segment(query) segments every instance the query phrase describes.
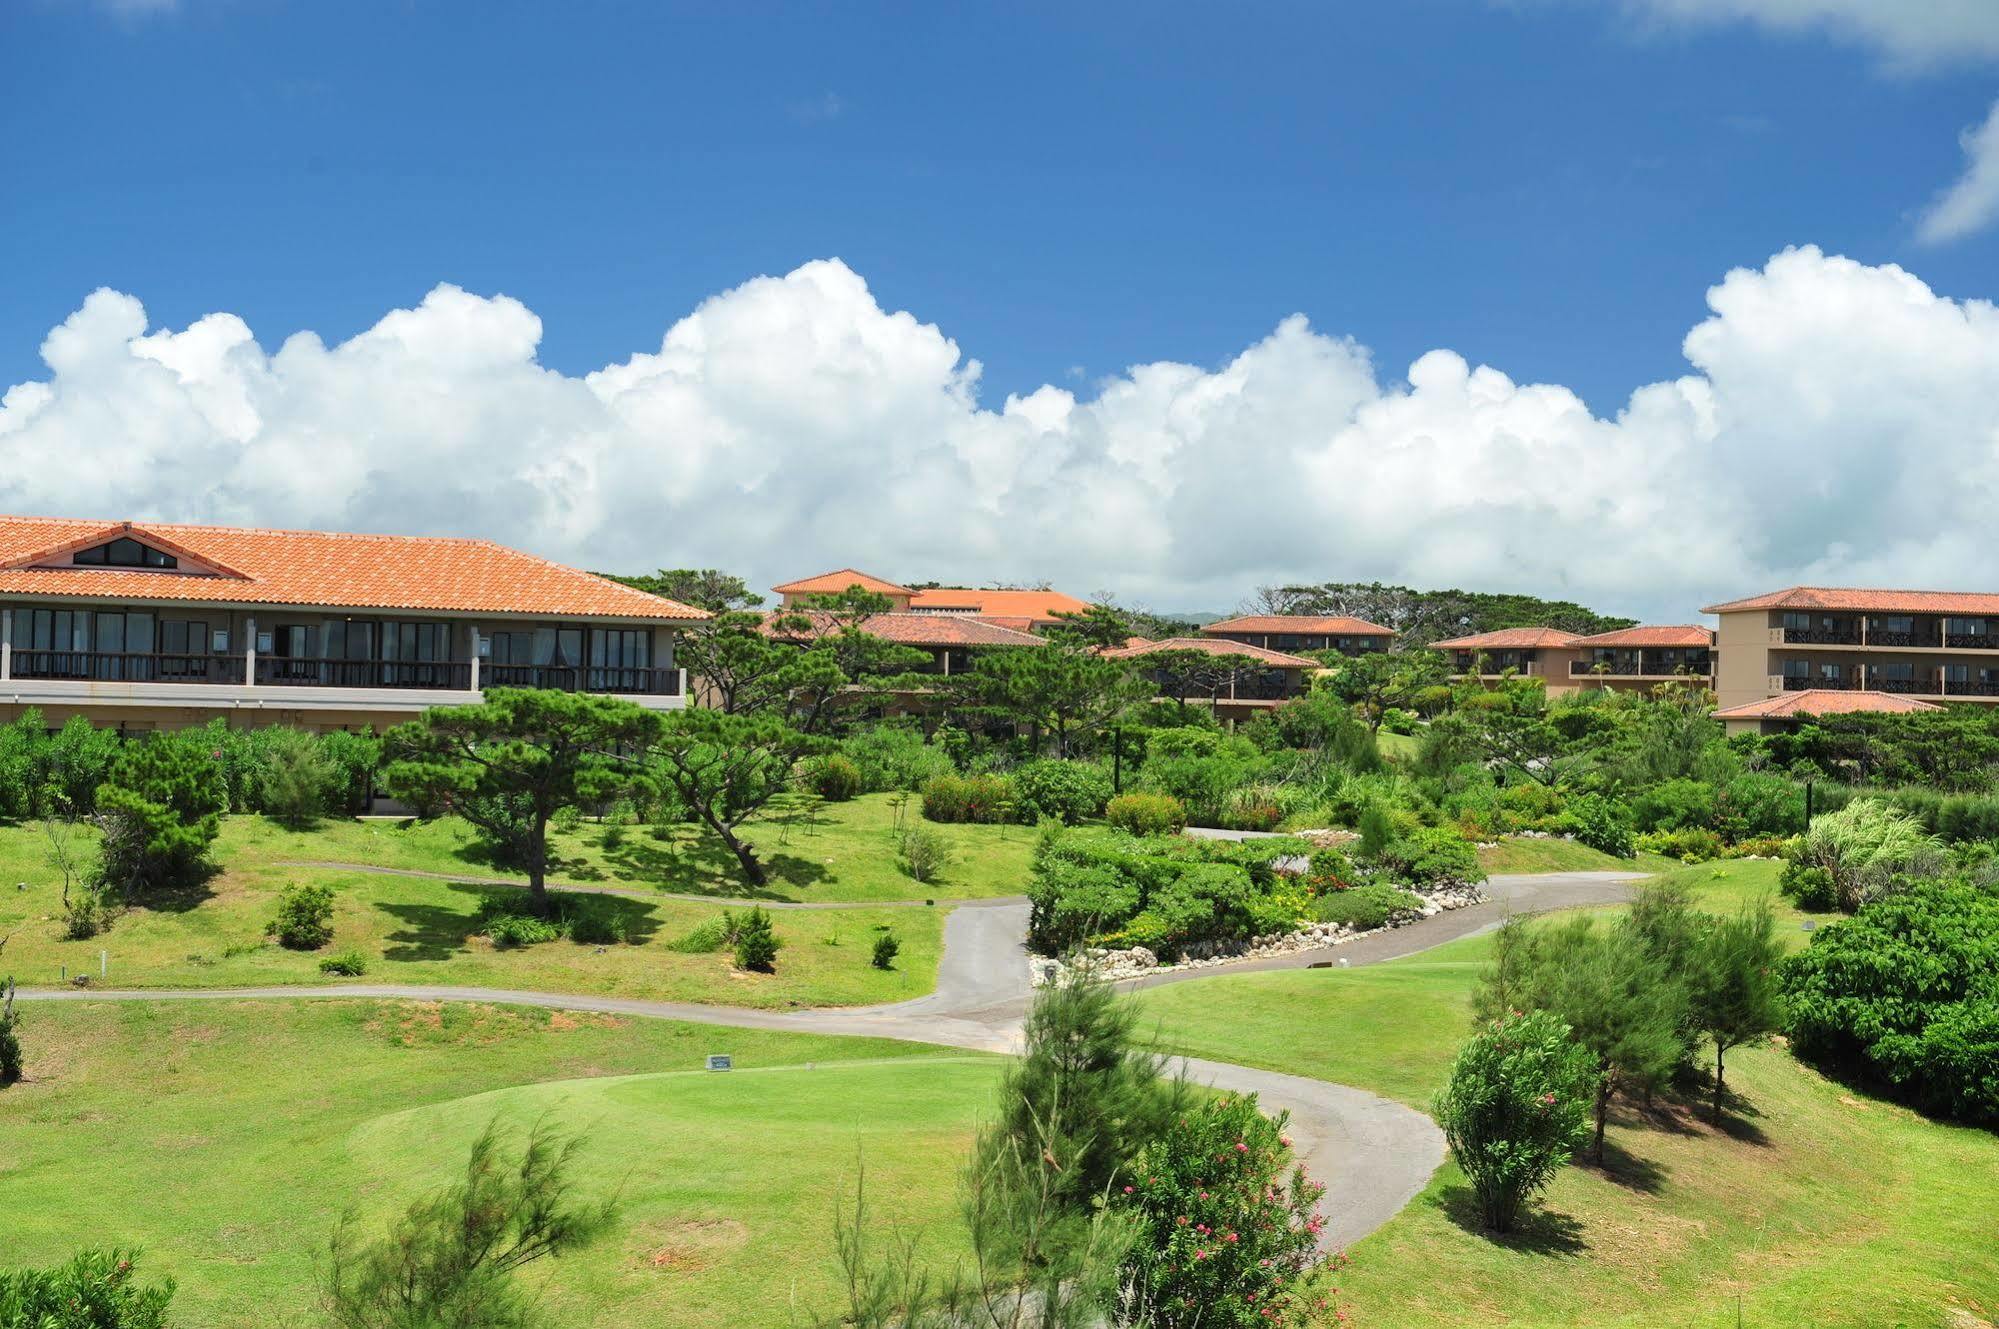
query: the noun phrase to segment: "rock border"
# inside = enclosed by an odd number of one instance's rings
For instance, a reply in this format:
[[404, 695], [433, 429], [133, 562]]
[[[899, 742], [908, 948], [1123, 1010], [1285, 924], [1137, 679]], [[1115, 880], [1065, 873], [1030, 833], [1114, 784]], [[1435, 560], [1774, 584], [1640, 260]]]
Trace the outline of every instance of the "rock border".
[[[1359, 931], [1345, 924], [1317, 923], [1290, 933], [1259, 936], [1232, 943], [1201, 943], [1189, 949], [1188, 958], [1162, 965], [1154, 952], [1144, 946], [1119, 949], [1092, 947], [1080, 952], [1086, 965], [1098, 977], [1112, 982], [1156, 974], [1218, 967], [1244, 960], [1281, 956], [1335, 946], [1397, 928], [1446, 911], [1485, 902], [1490, 898], [1480, 885], [1460, 883], [1420, 893], [1423, 905], [1396, 913], [1383, 926]], [[1036, 988], [1062, 980], [1074, 966], [1059, 957], [1028, 956], [1030, 983]]]

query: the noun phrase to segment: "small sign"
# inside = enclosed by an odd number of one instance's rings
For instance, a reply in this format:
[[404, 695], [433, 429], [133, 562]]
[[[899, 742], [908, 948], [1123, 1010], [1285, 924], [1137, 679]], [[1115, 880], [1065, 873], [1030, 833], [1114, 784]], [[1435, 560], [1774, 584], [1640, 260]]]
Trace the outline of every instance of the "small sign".
[[709, 1054], [706, 1058], [706, 1068], [710, 1071], [727, 1071], [732, 1069], [732, 1057], [728, 1054]]

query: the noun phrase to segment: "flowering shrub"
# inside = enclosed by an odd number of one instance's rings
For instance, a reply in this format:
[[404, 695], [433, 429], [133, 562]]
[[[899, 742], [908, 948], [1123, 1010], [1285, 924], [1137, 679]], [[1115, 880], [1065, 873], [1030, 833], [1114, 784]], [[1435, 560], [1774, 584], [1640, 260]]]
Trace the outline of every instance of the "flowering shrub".
[[1550, 1013], [1538, 1011], [1523, 1015], [1508, 1015], [1480, 1029], [1461, 1050], [1433, 1107], [1455, 1159], [1476, 1193], [1486, 1225], [1498, 1232], [1510, 1231], [1523, 1203], [1544, 1188], [1551, 1176], [1588, 1137], [1597, 1076], [1589, 1051], [1571, 1039], [1569, 1025]]
[[1285, 1117], [1265, 1118], [1252, 1096], [1212, 1100], [1189, 1111], [1142, 1151], [1114, 1197], [1135, 1219], [1138, 1231], [1123, 1271], [1158, 1329], [1229, 1329], [1240, 1326], [1297, 1325], [1323, 1320], [1329, 1307], [1322, 1288], [1316, 1203], [1323, 1190], [1293, 1164], [1289, 1142], [1281, 1133]]

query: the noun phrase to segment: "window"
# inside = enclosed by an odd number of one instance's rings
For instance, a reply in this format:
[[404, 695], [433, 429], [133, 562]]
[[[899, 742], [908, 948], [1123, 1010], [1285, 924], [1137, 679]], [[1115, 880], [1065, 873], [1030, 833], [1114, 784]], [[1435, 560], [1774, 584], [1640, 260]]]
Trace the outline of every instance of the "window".
[[1915, 668], [1912, 662], [1891, 662], [1880, 667], [1878, 676], [1889, 681], [1900, 682], [1913, 682], [1915, 675]]
[[1983, 636], [1988, 634], [1987, 620], [1983, 618], [1965, 617], [1950, 617], [1945, 619], [1945, 630], [1947, 634], [1969, 636]]
[[84, 566], [108, 566], [132, 568], [177, 569], [177, 558], [128, 537], [121, 537], [105, 544], [78, 550], [72, 555], [72, 563]]
[[1824, 662], [1819, 667], [1818, 676], [1823, 680], [1837, 682], [1842, 676], [1842, 666], [1834, 662]]
[[1792, 659], [1783, 661], [1782, 668], [1783, 676], [1787, 678], [1809, 678], [1811, 673], [1809, 661], [1800, 659]]
[[1809, 630], [1812, 625], [1811, 616], [1807, 613], [1791, 611], [1787, 611], [1782, 614], [1782, 627], [1787, 630]]
[[1913, 616], [1905, 615], [1876, 616], [1871, 622], [1870, 627], [1872, 631], [1900, 634], [1908, 634], [1913, 632], [1914, 621]]
[[1944, 665], [1941, 671], [1944, 681], [1948, 683], [1957, 684], [1965, 683], [1970, 681], [1970, 668], [1966, 665]]

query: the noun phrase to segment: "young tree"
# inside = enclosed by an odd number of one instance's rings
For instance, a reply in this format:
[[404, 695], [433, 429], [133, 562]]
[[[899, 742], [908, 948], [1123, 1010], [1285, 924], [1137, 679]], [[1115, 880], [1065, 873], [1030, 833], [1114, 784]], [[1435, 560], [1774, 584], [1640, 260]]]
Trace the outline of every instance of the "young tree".
[[777, 940], [769, 913], [759, 906], [750, 909], [737, 925], [734, 949], [735, 964], [741, 969], [767, 973], [774, 972], [775, 960], [781, 943]]
[[315, 735], [289, 727], [277, 727], [264, 734], [258, 776], [258, 801], [263, 813], [293, 828], [309, 825], [324, 813], [341, 775]]
[[1489, 688], [1470, 682], [1458, 688], [1452, 713], [1431, 723], [1435, 743], [1444, 744], [1447, 735], [1460, 751], [1500, 771], [1510, 772], [1551, 787], [1559, 783], [1563, 772], [1564, 741], [1560, 732], [1549, 720], [1544, 687], [1539, 679], [1508, 678]]
[[1139, 1038], [1137, 1007], [1085, 970], [1072, 970], [1066, 978], [1037, 992], [1024, 1024], [1022, 1053], [1002, 1077], [999, 1114], [982, 1147], [989, 1152], [1009, 1150], [1043, 1178], [1017, 1181], [1031, 1190], [1048, 1185], [1060, 1204], [1081, 1217], [1103, 1198], [1148, 1141], [1158, 1138], [1191, 1101], [1185, 1082], [1165, 1076], [1165, 1059]]
[[127, 898], [194, 886], [211, 872], [206, 853], [219, 832], [221, 815], [227, 808], [227, 793], [218, 761], [197, 731], [173, 731], [153, 734], [124, 748], [95, 797], [103, 836], [98, 865], [99, 886], [122, 891]]
[[531, 1129], [517, 1158], [504, 1158], [497, 1121], [489, 1125], [472, 1145], [461, 1181], [415, 1203], [380, 1237], [365, 1242], [356, 1234], [353, 1216], [344, 1217], [333, 1236], [321, 1297], [329, 1321], [342, 1329], [520, 1329], [541, 1320], [511, 1275], [532, 1262], [580, 1249], [608, 1231], [615, 1219], [615, 1200], [590, 1205], [575, 1198], [571, 1172], [579, 1140], [560, 1137], [543, 1121]]
[[1059, 754], [1067, 757], [1076, 741], [1108, 724], [1128, 706], [1150, 694], [1149, 682], [1135, 678], [1125, 661], [1106, 658], [1088, 651], [1052, 645], [1044, 647], [1005, 647], [981, 653], [961, 682], [974, 706], [1024, 727], [1034, 728], [1054, 736]]
[[1324, 686], [1342, 701], [1359, 709], [1371, 732], [1378, 732], [1388, 709], [1409, 706], [1417, 692], [1447, 683], [1449, 670], [1441, 654], [1424, 649], [1411, 652], [1370, 652], [1351, 657], [1323, 656], [1334, 671]]
[[176, 1285], [170, 1279], [151, 1287], [136, 1283], [135, 1253], [116, 1250], [83, 1250], [65, 1264], [49, 1270], [23, 1269], [0, 1272], [0, 1326], [23, 1329], [166, 1329], [168, 1308]]
[[1599, 1076], [1587, 1050], [1571, 1038], [1568, 1026], [1550, 1012], [1538, 1011], [1520, 1015], [1505, 1015], [1481, 1027], [1462, 1048], [1432, 1109], [1454, 1156], [1476, 1194], [1486, 1226], [1499, 1233], [1512, 1230], [1520, 1210], [1589, 1137], [1590, 1108]]
[[1689, 990], [1690, 1025], [1711, 1043], [1715, 1051], [1713, 1110], [1716, 1122], [1721, 1120], [1724, 1091], [1724, 1058], [1729, 1049], [1761, 1040], [1780, 1026], [1782, 1012], [1778, 971], [1783, 952], [1775, 936], [1773, 916], [1767, 902], [1758, 902], [1732, 917], [1713, 919], [1698, 938], [1685, 969]]
[[735, 714], [692, 708], [659, 716], [646, 753], [648, 769], [677, 795], [682, 805], [715, 834], [737, 859], [746, 880], [756, 887], [767, 883], [767, 872], [751, 846], [738, 835], [738, 827], [786, 789], [794, 762], [819, 748], [819, 742], [791, 728], [777, 716]]
[[1651, 1089], [1668, 1076], [1684, 1048], [1681, 1032], [1686, 996], [1682, 982], [1648, 953], [1641, 938], [1630, 927], [1599, 928], [1586, 916], [1567, 923], [1529, 927], [1514, 922], [1504, 926], [1493, 969], [1483, 978], [1476, 1002], [1480, 1016], [1489, 1020], [1514, 1011], [1545, 1010], [1570, 1026], [1574, 1040], [1590, 1053], [1596, 1068], [1593, 1157], [1601, 1165], [1609, 1105], [1617, 1094]]
[[504, 861], [527, 872], [532, 903], [538, 912], [547, 912], [548, 824], [558, 810], [609, 799], [640, 776], [637, 764], [629, 754], [653, 732], [653, 715], [630, 702], [604, 696], [548, 690], [493, 688], [481, 704], [429, 709], [420, 719], [395, 727], [384, 739], [392, 758], [384, 777], [391, 792], [421, 804], [448, 807], [476, 827]]

